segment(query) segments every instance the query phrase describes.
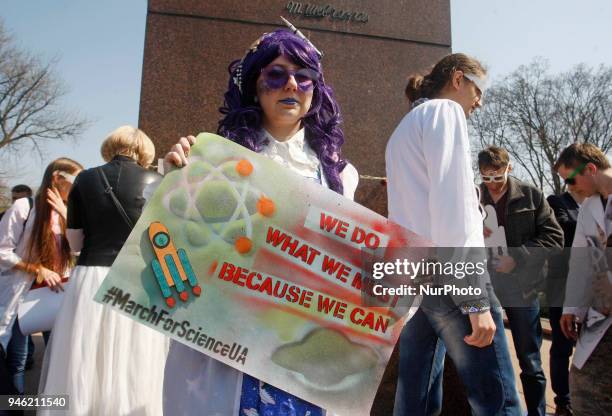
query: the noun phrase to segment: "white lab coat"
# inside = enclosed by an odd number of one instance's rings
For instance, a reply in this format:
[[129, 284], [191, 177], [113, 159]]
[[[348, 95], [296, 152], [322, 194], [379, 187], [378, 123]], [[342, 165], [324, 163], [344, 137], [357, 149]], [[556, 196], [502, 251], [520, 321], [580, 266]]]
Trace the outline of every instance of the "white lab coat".
[[[592, 308], [588, 306], [592, 300], [592, 292], [593, 274], [589, 268], [591, 264], [588, 250], [578, 248], [588, 247], [587, 237], [597, 237], [605, 246], [607, 238], [612, 234], [612, 224], [605, 220], [603, 207], [598, 194], [585, 200], [580, 207], [575, 234], [572, 247], [574, 248], [571, 254], [563, 313], [576, 315], [584, 325], [578, 340], [573, 358], [573, 363], [578, 369], [582, 367], [603, 336], [612, 324], [612, 316], [605, 317]], [[612, 209], [612, 196], [607, 201], [607, 212]], [[609, 271], [608, 278], [612, 280]]]
[[35, 215], [33, 208], [29, 217], [30, 206], [27, 198], [23, 198], [16, 201], [7, 211], [0, 222], [0, 344], [6, 349], [11, 337], [12, 327], [16, 317], [18, 307], [27, 293], [34, 279], [33, 275], [13, 269], [15, 265], [21, 261], [27, 250], [28, 235], [30, 235]]

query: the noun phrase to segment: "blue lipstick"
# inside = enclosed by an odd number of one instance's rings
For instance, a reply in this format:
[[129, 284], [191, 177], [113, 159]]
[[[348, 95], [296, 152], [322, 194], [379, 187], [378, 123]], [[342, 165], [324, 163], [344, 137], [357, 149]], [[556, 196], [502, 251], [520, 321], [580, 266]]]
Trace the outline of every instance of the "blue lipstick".
[[289, 105], [293, 105], [298, 103], [298, 101], [292, 98], [286, 98], [278, 101], [281, 102], [281, 103]]

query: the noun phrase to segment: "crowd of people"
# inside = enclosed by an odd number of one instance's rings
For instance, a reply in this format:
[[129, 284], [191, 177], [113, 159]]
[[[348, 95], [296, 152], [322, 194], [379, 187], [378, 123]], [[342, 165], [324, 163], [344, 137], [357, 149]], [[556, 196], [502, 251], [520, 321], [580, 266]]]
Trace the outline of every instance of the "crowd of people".
[[[476, 188], [466, 119], [483, 104], [487, 71], [476, 59], [457, 53], [442, 58], [427, 74], [410, 77], [406, 93], [411, 108], [391, 136], [386, 151], [389, 218], [441, 247], [483, 247], [492, 230], [484, 226], [480, 205], [492, 206], [505, 233], [506, 251], [494, 253], [487, 275], [472, 282], [483, 289], [478, 295], [426, 296], [401, 332], [399, 370], [394, 415], [439, 415], [442, 405], [442, 381], [445, 355], [451, 357], [465, 386], [473, 415], [523, 415], [501, 310], [506, 314], [520, 368], [520, 379], [529, 415], [544, 415], [546, 382], [540, 353], [542, 338], [538, 289], [525, 275], [547, 270], [547, 293], [562, 300], [549, 308], [552, 336], [550, 371], [557, 415], [612, 415], [612, 372], [594, 373], [609, 360], [612, 344], [610, 327], [611, 284], [607, 273], [589, 279], [571, 252], [545, 257], [529, 255], [533, 248], [586, 247], [593, 236], [606, 248], [612, 231], [612, 170], [605, 154], [591, 144], [573, 143], [560, 154], [555, 168], [569, 191], [546, 199], [542, 191], [509, 175], [513, 168], [507, 150], [492, 145], [479, 152], [478, 165], [482, 184]], [[145, 206], [145, 195], [153, 190], [161, 177], [149, 168], [156, 152], [152, 141], [139, 129], [125, 125], [112, 132], [102, 145], [103, 166], [84, 170], [79, 163], [63, 157], [50, 163], [33, 200], [23, 185], [12, 189], [14, 201], [0, 222], [0, 326], [2, 394], [24, 394], [24, 374], [30, 345], [19, 325], [18, 307], [34, 283], [44, 284], [64, 297], [47, 344], [39, 388], [40, 394], [69, 394], [71, 415], [125, 415], [324, 415], [324, 409], [239, 371], [118, 314], [92, 299]], [[217, 133], [331, 190], [352, 199], [359, 180], [357, 170], [342, 155], [344, 140], [339, 105], [323, 74], [320, 52], [301, 34], [281, 29], [262, 35], [239, 60], [232, 62]], [[181, 137], [164, 158], [163, 171], [187, 165], [194, 136]], [[575, 340], [588, 357], [570, 368], [569, 362]], [[599, 335], [582, 344], [579, 335], [595, 325]]]

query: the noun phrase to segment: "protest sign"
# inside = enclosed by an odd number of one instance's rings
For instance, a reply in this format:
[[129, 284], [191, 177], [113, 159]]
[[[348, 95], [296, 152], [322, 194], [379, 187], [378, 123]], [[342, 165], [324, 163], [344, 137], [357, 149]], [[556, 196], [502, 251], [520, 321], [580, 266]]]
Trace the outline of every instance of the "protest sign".
[[390, 307], [397, 299], [388, 298], [385, 307], [366, 307], [361, 300], [363, 251], [422, 245], [427, 243], [381, 216], [233, 142], [212, 134], [200, 134], [191, 151], [189, 165], [168, 174], [156, 190], [96, 296], [97, 300], [187, 345], [242, 371], [338, 414], [367, 415], [383, 373], [405, 319]]

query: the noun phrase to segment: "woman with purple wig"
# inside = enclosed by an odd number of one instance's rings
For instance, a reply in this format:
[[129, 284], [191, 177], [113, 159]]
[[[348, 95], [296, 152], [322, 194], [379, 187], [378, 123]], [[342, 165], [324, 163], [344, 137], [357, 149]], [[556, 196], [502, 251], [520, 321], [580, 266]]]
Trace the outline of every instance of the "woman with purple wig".
[[[223, 106], [220, 110], [223, 115], [217, 133], [254, 151], [269, 157], [285, 167], [352, 199], [358, 180], [357, 170], [341, 157], [341, 147], [344, 141], [339, 107], [329, 86], [325, 84], [318, 50], [304, 37], [286, 30], [278, 30], [261, 36], [250, 48], [242, 59], [229, 65], [230, 79]], [[246, 416], [266, 415], [299, 416], [318, 416], [326, 413], [323, 409], [210, 358], [179, 343], [173, 342], [168, 356], [164, 381], [164, 414], [190, 414]], [[163, 162], [166, 168], [186, 165], [190, 146], [196, 141], [192, 135], [180, 139], [166, 156]]]

